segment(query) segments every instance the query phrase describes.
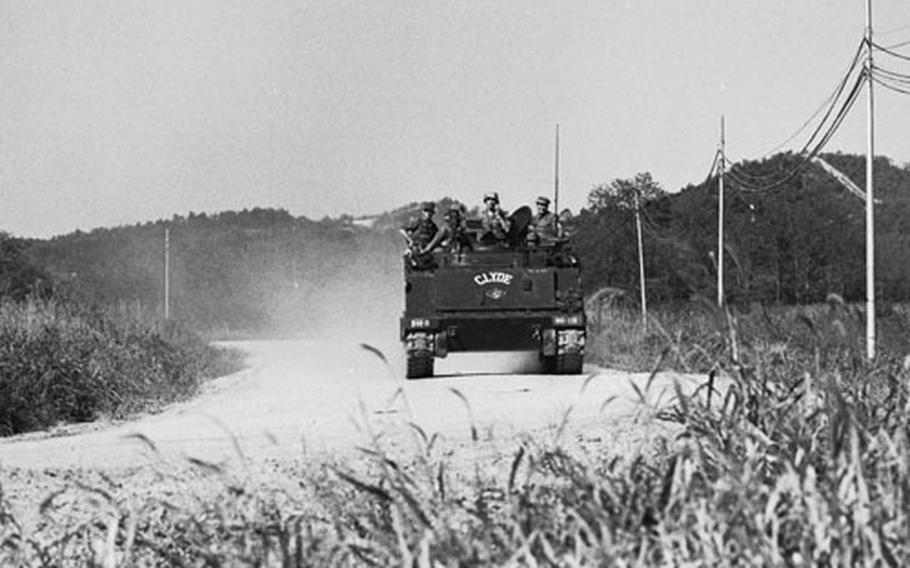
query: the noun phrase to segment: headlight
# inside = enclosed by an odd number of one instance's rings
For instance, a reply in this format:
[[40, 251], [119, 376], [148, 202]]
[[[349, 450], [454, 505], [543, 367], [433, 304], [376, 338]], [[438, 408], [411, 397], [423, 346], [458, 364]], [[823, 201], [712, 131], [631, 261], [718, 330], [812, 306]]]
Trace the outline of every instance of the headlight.
[[553, 324], [557, 326], [579, 326], [583, 324], [583, 316], [580, 314], [576, 314], [572, 315], [560, 315], [554, 316], [553, 320]]

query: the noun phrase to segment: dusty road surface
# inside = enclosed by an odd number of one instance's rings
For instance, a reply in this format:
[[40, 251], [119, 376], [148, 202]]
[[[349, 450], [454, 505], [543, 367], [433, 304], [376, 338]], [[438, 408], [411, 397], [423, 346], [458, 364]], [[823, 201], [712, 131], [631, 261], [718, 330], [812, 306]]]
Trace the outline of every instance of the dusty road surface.
[[655, 407], [671, 402], [675, 380], [689, 393], [705, 381], [705, 377], [658, 375], [648, 387], [648, 376], [587, 367], [585, 376], [556, 376], [514, 373], [533, 368], [533, 357], [505, 355], [454, 356], [437, 363], [437, 378], [406, 382], [399, 368], [359, 345], [297, 341], [257, 341], [226, 344], [249, 352], [248, 368], [237, 374], [211, 382], [200, 397], [158, 414], [127, 423], [23, 436], [0, 441], [0, 468], [107, 468], [132, 467], [164, 457], [195, 458], [214, 462], [344, 452], [368, 443], [374, 437], [415, 430], [413, 423], [428, 435], [438, 434], [449, 439], [470, 439], [474, 431], [478, 437], [505, 439], [519, 432], [552, 435], [564, 420], [576, 434], [606, 423], [622, 426], [606, 430], [613, 444], [641, 437], [630, 424], [646, 410], [633, 383]]

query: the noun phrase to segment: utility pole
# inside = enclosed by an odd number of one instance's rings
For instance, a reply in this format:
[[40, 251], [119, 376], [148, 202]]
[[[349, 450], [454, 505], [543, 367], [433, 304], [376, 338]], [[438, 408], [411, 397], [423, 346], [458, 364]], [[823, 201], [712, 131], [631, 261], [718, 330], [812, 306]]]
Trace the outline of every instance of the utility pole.
[[638, 250], [640, 290], [642, 324], [645, 328], [647, 325], [647, 309], [643, 247], [642, 232], [640, 214], [640, 188], [636, 187], [634, 197], [635, 216], [636, 222]]
[[874, 268], [874, 220], [873, 171], [874, 149], [874, 115], [873, 92], [873, 41], [872, 18], [872, 0], [866, 0], [866, 27], [865, 34], [867, 54], [866, 69], [867, 93], [867, 145], [866, 170], [866, 317], [867, 358], [874, 359], [876, 351], [875, 289]]
[[170, 314], [170, 265], [170, 239], [169, 228], [166, 224], [164, 234], [164, 317], [165, 321], [169, 320]]
[[719, 307], [723, 307], [724, 303], [724, 186], [725, 164], [725, 122], [723, 114], [721, 117], [721, 127], [719, 161], [718, 194], [718, 241], [717, 264], [717, 303]]

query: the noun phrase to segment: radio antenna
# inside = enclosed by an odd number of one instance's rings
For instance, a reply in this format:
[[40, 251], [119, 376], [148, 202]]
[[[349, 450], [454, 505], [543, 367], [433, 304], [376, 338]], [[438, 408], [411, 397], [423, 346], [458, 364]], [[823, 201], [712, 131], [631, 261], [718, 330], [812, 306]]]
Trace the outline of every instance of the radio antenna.
[[559, 135], [559, 125], [557, 122], [555, 129], [555, 157], [554, 180], [554, 212], [558, 220], [559, 210], [559, 163], [560, 155], [559, 142], [560, 144]]

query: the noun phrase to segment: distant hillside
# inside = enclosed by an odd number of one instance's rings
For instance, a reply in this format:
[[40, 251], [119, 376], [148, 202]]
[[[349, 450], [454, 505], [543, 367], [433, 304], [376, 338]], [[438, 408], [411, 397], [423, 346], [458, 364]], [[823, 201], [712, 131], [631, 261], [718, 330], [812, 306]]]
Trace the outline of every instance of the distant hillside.
[[[163, 300], [164, 227], [171, 228], [171, 303], [173, 316], [199, 329], [220, 333], [277, 331], [319, 334], [340, 331], [357, 322], [371, 321], [385, 333], [394, 329], [401, 309], [401, 239], [395, 230], [420, 212], [417, 201], [364, 220], [345, 216], [315, 221], [277, 209], [256, 209], [210, 215], [196, 214], [132, 226], [73, 233], [48, 240], [31, 241], [26, 251], [34, 265], [50, 275], [58, 288], [63, 287], [99, 302], [133, 304], [160, 310]], [[823, 301], [830, 292], [856, 301], [864, 296], [864, 202], [817, 166], [810, 165], [779, 184], [773, 183], [802, 163], [798, 155], [780, 154], [765, 160], [735, 164], [726, 184], [726, 291], [731, 301], [797, 303]], [[713, 298], [716, 284], [717, 178], [672, 193], [660, 192], [643, 207], [646, 270], [650, 301], [676, 301], [698, 294]], [[589, 292], [608, 285], [633, 292], [638, 282], [636, 243], [631, 209], [595, 199], [594, 191], [587, 207], [567, 221], [586, 269], [585, 280]], [[876, 197], [883, 201], [876, 209], [877, 279], [881, 296], [894, 302], [910, 300], [910, 170], [879, 157], [876, 161]], [[831, 154], [823, 158], [864, 187], [864, 158], [855, 155]], [[456, 202], [442, 197], [438, 215]]]
[[33, 242], [29, 252], [35, 263], [51, 272], [58, 284], [96, 301], [130, 303], [161, 309], [163, 298], [165, 225], [170, 229], [171, 310], [174, 317], [203, 330], [220, 331], [313, 330], [336, 324], [362, 298], [399, 279], [401, 245], [397, 234], [357, 226], [348, 217], [315, 221], [291, 216], [286, 210], [256, 209], [210, 215], [196, 214], [146, 224], [73, 233], [48, 240]]
[[[420, 207], [423, 202], [411, 202], [406, 205], [398, 207], [390, 211], [381, 213], [375, 217], [371, 227], [374, 229], [380, 231], [396, 230], [420, 215]], [[459, 201], [447, 197], [443, 197], [436, 200], [437, 208], [437, 217], [441, 219], [441, 217], [450, 207], [455, 206], [461, 209], [467, 210], [470, 214], [479, 214], [479, 210], [476, 206], [472, 209]]]

